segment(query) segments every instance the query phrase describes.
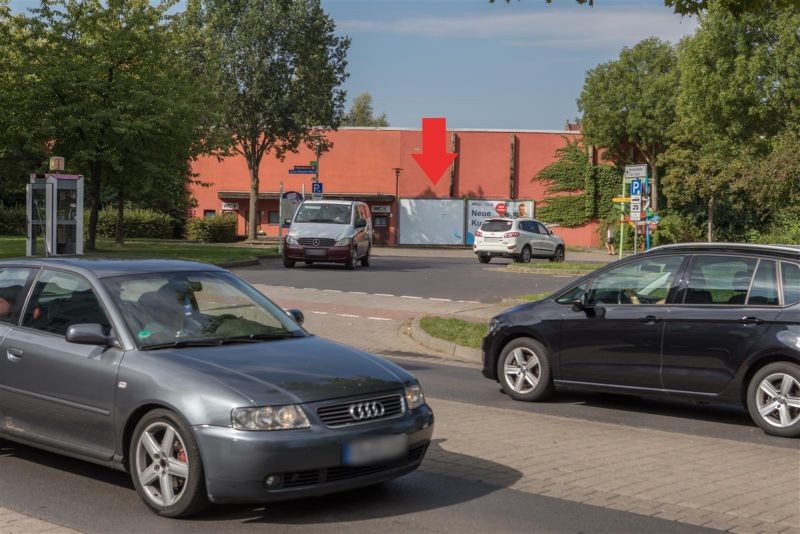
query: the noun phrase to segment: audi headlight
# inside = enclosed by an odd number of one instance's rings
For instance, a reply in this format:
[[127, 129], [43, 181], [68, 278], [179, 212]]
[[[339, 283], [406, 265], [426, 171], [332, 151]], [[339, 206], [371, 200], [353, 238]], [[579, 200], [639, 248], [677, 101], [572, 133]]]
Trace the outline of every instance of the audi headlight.
[[425, 404], [425, 400], [423, 391], [420, 385], [418, 384], [411, 386], [407, 386], [405, 389], [405, 397], [407, 406], [410, 411], [421, 406]]
[[352, 243], [352, 238], [350, 237], [345, 237], [347, 238], [338, 239], [340, 240], [336, 241], [335, 246], [340, 247], [348, 246]]
[[235, 408], [231, 415], [233, 428], [239, 430], [276, 430], [299, 429], [311, 427], [309, 421], [301, 406], [293, 405], [273, 407], [268, 406], [260, 407]]
[[286, 240], [285, 239], [286, 244], [294, 245], [298, 244], [298, 242], [296, 238], [290, 235], [287, 235]]

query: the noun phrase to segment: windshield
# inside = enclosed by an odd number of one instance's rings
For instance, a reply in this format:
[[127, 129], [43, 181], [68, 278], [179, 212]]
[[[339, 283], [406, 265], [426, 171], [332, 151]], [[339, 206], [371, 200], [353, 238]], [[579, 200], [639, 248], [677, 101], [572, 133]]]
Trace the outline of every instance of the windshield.
[[172, 272], [168, 273], [147, 273], [103, 279], [103, 283], [119, 308], [127, 325], [140, 348], [144, 349], [163, 345], [217, 344], [239, 340], [243, 342], [304, 336], [306, 332], [282, 310], [254, 289], [228, 272]]
[[512, 227], [512, 221], [504, 220], [498, 220], [486, 220], [482, 225], [480, 229], [485, 232], [504, 232], [510, 230]]
[[338, 204], [306, 203], [299, 208], [295, 217], [294, 222], [299, 223], [318, 223], [349, 224], [350, 222], [351, 206], [346, 204]]

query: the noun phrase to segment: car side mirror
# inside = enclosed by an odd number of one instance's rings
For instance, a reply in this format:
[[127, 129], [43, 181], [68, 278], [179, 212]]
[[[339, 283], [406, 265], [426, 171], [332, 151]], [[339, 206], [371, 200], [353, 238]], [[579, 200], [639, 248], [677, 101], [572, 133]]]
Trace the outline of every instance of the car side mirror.
[[367, 226], [367, 222], [365, 219], [361, 219], [361, 220], [356, 221], [354, 225], [354, 228], [364, 228]]
[[291, 224], [292, 220], [289, 218], [285, 218], [284, 221], [284, 226], [291, 226]]
[[586, 310], [585, 309], [585, 305], [584, 300], [583, 298], [579, 298], [574, 300], [571, 302], [571, 308], [573, 312], [578, 312]]
[[95, 323], [82, 323], [80, 324], [74, 324], [68, 327], [65, 338], [67, 342], [88, 345], [111, 346], [115, 344], [115, 339], [111, 336], [105, 334], [102, 325]]
[[304, 322], [304, 314], [298, 309], [290, 309], [285, 311], [297, 324], [302, 325]]

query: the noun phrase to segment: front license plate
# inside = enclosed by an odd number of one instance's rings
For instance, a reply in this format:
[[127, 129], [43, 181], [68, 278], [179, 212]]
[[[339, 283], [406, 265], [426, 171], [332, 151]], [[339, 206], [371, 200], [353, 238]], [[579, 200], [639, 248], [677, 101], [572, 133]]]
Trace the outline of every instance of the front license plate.
[[342, 463], [345, 465], [366, 465], [400, 458], [407, 454], [408, 448], [408, 439], [406, 434], [394, 435], [372, 437], [348, 443], [343, 446], [342, 455]]
[[305, 249], [305, 256], [323, 257], [327, 254], [325, 249]]

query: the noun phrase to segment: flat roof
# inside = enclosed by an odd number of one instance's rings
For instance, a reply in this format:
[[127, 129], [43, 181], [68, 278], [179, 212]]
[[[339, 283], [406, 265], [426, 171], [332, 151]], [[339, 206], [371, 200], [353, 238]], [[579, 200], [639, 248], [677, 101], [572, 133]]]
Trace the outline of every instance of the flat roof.
[[[498, 129], [482, 128], [447, 128], [447, 132], [474, 132], [497, 133], [529, 133], [552, 134], [559, 134], [582, 135], [581, 130], [553, 130], [531, 129], [522, 129], [502, 128]], [[420, 132], [422, 128], [412, 127], [372, 127], [350, 126], [338, 127], [338, 131], [349, 130], [361, 130], [384, 131], [415, 131]]]

